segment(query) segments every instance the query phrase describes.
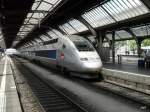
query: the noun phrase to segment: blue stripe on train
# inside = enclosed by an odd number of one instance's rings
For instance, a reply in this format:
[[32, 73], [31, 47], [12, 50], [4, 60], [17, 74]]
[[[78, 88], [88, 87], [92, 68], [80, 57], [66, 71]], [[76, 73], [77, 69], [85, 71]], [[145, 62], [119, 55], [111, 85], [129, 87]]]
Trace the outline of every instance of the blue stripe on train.
[[35, 51], [36, 56], [45, 57], [47, 58], [56, 59], [56, 50], [38, 50], [40, 51]]
[[48, 58], [56, 59], [56, 50], [48, 50]]

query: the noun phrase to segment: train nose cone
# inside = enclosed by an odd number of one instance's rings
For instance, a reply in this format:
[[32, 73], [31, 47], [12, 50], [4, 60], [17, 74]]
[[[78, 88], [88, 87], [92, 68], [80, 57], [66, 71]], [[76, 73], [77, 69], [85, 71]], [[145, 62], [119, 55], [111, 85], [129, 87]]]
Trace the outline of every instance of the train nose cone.
[[100, 62], [90, 62], [88, 63], [84, 63], [84, 67], [89, 71], [100, 71], [100, 70], [102, 67], [102, 63]]

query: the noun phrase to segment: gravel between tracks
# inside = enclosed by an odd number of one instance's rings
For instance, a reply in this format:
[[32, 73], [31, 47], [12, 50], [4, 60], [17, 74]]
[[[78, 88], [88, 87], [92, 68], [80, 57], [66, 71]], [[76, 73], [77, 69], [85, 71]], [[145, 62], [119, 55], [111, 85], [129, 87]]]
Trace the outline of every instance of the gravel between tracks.
[[24, 112], [42, 112], [44, 111], [37, 100], [32, 91], [30, 87], [24, 77], [17, 69], [15, 65], [15, 64], [19, 64], [20, 63], [15, 63], [14, 65], [13, 61], [11, 64], [14, 76], [14, 77], [16, 84], [20, 99], [22, 107]]

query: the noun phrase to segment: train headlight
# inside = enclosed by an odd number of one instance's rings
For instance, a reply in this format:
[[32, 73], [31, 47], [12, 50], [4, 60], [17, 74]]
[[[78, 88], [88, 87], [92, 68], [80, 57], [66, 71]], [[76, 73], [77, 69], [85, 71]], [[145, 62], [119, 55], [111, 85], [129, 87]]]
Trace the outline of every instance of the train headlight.
[[88, 61], [88, 58], [80, 58], [81, 61]]

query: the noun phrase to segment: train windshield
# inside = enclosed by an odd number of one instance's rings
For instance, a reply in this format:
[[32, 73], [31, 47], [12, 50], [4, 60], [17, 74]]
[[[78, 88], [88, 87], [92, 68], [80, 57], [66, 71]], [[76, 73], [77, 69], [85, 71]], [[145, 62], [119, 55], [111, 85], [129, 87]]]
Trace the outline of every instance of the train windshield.
[[77, 41], [73, 41], [76, 47], [79, 51], [94, 51], [94, 48], [93, 47], [88, 41], [84, 40], [79, 40]]

